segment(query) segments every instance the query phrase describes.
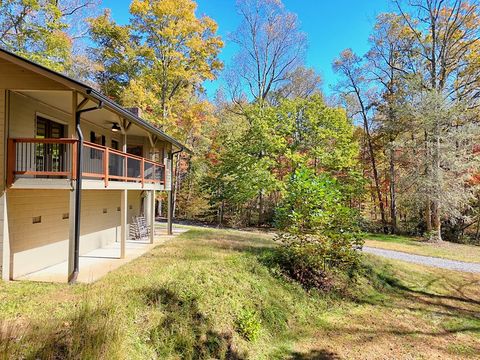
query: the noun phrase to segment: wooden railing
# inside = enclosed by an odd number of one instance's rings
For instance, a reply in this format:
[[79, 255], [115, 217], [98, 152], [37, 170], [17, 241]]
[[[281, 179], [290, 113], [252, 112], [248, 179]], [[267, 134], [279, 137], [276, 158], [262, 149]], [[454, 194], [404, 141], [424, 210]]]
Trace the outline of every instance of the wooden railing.
[[[61, 178], [76, 179], [77, 145], [77, 139], [22, 139], [8, 139], [8, 181], [9, 187], [19, 176], [38, 178]], [[104, 181], [106, 188], [110, 181], [131, 182], [141, 183], [142, 187], [147, 183], [165, 184], [165, 166], [161, 164], [144, 158], [85, 141], [83, 147], [83, 161], [82, 176], [87, 179], [96, 179]]]

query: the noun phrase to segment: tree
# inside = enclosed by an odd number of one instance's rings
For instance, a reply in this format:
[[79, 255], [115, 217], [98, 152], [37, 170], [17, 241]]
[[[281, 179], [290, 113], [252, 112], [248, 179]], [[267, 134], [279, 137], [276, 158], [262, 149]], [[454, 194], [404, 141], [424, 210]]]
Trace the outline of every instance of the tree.
[[343, 51], [333, 64], [334, 70], [343, 76], [344, 81], [339, 83], [338, 89], [347, 100], [352, 98], [352, 116], [358, 116], [362, 121], [365, 139], [372, 171], [376, 195], [380, 210], [381, 220], [384, 231], [387, 231], [387, 222], [382, 194], [380, 179], [377, 166], [377, 162], [374, 147], [371, 130], [371, 112], [375, 103], [368, 95], [368, 88], [369, 86], [366, 75], [366, 70], [362, 62], [362, 59], [355, 54], [349, 49]]
[[[413, 48], [418, 54], [415, 66], [412, 66], [412, 73], [420, 81], [420, 85], [438, 96], [444, 96], [446, 101], [458, 99], [470, 102], [477, 102], [478, 84], [476, 79], [472, 81], [472, 74], [465, 70], [470, 69], [471, 57], [478, 49], [480, 25], [479, 16], [479, 6], [477, 1], [451, 0], [408, 0], [409, 7], [407, 12], [400, 0], [395, 0], [399, 12], [415, 36], [415, 42]], [[425, 210], [425, 218], [427, 231], [433, 230], [431, 239], [435, 241], [441, 241], [441, 219], [442, 209], [445, 205], [441, 203], [442, 199], [438, 196], [426, 197]], [[437, 125], [431, 127], [423, 134], [425, 148], [429, 148], [429, 139], [436, 139], [435, 145], [432, 151], [432, 165], [426, 167], [426, 171], [433, 171], [433, 177], [441, 167], [441, 141], [443, 128], [439, 117]]]
[[33, 0], [35, 1], [13, 0], [0, 1], [0, 42], [4, 48], [17, 53], [34, 61], [59, 71], [65, 70], [70, 60], [71, 46], [71, 42], [65, 31], [67, 24], [63, 21], [61, 12], [56, 3], [49, 1]]
[[[134, 88], [137, 84], [136, 80], [140, 75], [142, 65], [139, 58], [141, 50], [140, 40], [134, 36], [130, 25], [123, 26], [119, 25], [112, 21], [110, 14], [110, 10], [106, 9], [103, 14], [89, 21], [91, 38], [96, 46], [90, 49], [90, 54], [93, 61], [96, 66], [94, 80], [104, 94], [121, 103], [126, 87]], [[153, 98], [147, 101], [137, 96], [133, 101], [138, 107], [145, 108], [142, 104], [154, 102]], [[141, 89], [135, 93], [140, 93]]]
[[196, 4], [191, 0], [133, 0], [130, 9], [132, 16], [132, 27], [137, 37], [142, 40], [143, 49], [140, 60], [143, 66], [140, 77], [142, 88], [151, 93], [158, 99], [161, 118], [165, 121], [172, 110], [173, 104], [179, 95], [199, 88], [204, 81], [215, 79], [217, 72], [223, 67], [217, 56], [223, 44], [220, 38], [216, 36], [217, 24], [211, 19], [207, 17], [197, 18], [195, 14]]
[[380, 125], [379, 133], [383, 134], [386, 139], [386, 150], [388, 151], [390, 216], [392, 232], [397, 233], [396, 175], [396, 155], [395, 140], [408, 127], [406, 119], [400, 117], [398, 109], [402, 108], [405, 92], [405, 81], [408, 76], [408, 69], [412, 59], [415, 55], [412, 51], [414, 36], [402, 17], [396, 14], [381, 14], [377, 18], [373, 33], [370, 38], [371, 50], [366, 54], [367, 68], [371, 82], [378, 86], [377, 90], [380, 94], [381, 100], [376, 109], [376, 120]]
[[234, 77], [237, 78], [236, 84], [242, 88], [246, 87], [253, 101], [263, 102], [268, 96], [270, 92], [285, 83], [289, 76], [302, 62], [306, 44], [306, 37], [299, 29], [297, 16], [287, 11], [280, 0], [237, 0], [237, 8], [242, 20], [240, 25], [236, 32], [231, 35], [231, 40], [238, 45], [239, 51], [234, 60], [233, 67]]
[[[427, 201], [437, 204], [436, 213], [438, 224], [447, 221], [454, 224], [467, 218], [466, 214], [472, 209], [478, 190], [478, 185], [473, 181], [474, 169], [478, 169], [480, 160], [473, 150], [480, 137], [480, 130], [478, 124], [471, 124], [468, 120], [468, 106], [464, 103], [450, 99], [438, 91], [423, 89], [410, 94], [410, 101], [405, 109], [416, 130], [401, 140], [403, 162], [409, 164], [407, 172], [403, 178], [401, 184], [405, 196], [416, 199], [420, 203]], [[442, 237], [440, 226], [436, 226], [429, 235], [434, 241], [440, 241]]]
[[79, 29], [80, 25], [93, 11], [95, 1], [64, 0], [60, 1], [38, 0], [5, 0], [0, 2], [0, 45], [5, 48], [31, 60], [58, 71], [77, 77], [73, 70], [76, 65], [75, 57], [83, 55], [81, 51], [74, 50], [73, 45], [80, 49], [78, 41], [84, 34]]
[[268, 101], [270, 103], [277, 103], [283, 99], [289, 99], [293, 100], [299, 98], [306, 99], [314, 95], [321, 94], [321, 88], [322, 80], [319, 74], [312, 68], [308, 68], [304, 66], [299, 66], [286, 75], [286, 79], [285, 83], [279, 86], [277, 90], [271, 92]]

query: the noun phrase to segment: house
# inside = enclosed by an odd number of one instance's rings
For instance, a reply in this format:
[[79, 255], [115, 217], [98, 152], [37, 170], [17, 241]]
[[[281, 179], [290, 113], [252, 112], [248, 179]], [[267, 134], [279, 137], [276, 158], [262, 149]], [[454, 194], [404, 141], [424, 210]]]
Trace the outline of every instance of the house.
[[[143, 215], [150, 230], [149, 241], [153, 243], [153, 233], [155, 210], [155, 191], [166, 191], [171, 205], [172, 163], [173, 154], [187, 149], [179, 142], [140, 118], [138, 112], [123, 108], [91, 87], [4, 50], [0, 50], [0, 254], [2, 279], [11, 280], [66, 261], [65, 281], [74, 281], [80, 271], [79, 256], [114, 242], [119, 244], [119, 259], [124, 257], [131, 223]], [[168, 230], [171, 234], [171, 206], [168, 206]]]

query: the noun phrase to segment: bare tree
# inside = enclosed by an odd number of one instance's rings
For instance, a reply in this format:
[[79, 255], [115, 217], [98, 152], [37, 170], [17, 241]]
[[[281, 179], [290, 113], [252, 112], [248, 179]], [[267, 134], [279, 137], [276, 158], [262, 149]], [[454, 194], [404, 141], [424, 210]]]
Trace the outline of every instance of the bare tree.
[[306, 35], [300, 31], [297, 16], [285, 10], [284, 6], [280, 0], [237, 0], [237, 8], [242, 20], [240, 26], [229, 38], [238, 45], [239, 51], [235, 59], [230, 73], [239, 78], [236, 84], [241, 83], [248, 91], [248, 97], [252, 96], [254, 101], [264, 102], [270, 92], [274, 90], [287, 79], [288, 75], [302, 63], [306, 47]]
[[387, 229], [387, 222], [379, 177], [375, 152], [372, 137], [371, 124], [370, 126], [372, 109], [376, 102], [371, 100], [368, 95], [368, 82], [366, 76], [366, 69], [361, 58], [354, 54], [351, 49], [345, 49], [333, 63], [333, 67], [336, 72], [342, 75], [343, 79], [338, 85], [338, 90], [343, 96], [354, 100], [353, 110], [350, 115], [360, 118], [363, 126], [368, 153], [371, 163], [376, 195], [379, 206], [382, 224], [385, 232]]
[[300, 66], [295, 69], [286, 75], [287, 80], [275, 91], [271, 93], [269, 102], [277, 102], [282, 99], [307, 98], [315, 94], [321, 94], [321, 88], [322, 80], [319, 74], [314, 69], [303, 66]]

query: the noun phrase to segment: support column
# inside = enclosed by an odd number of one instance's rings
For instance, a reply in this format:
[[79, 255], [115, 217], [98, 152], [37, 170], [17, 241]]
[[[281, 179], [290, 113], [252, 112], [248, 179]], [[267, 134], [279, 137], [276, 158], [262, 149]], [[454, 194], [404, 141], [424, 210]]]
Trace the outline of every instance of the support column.
[[[76, 209], [75, 202], [76, 180], [72, 180], [71, 183], [72, 187], [70, 191], [69, 198], [69, 239], [67, 267], [67, 278], [69, 282], [72, 278], [74, 274], [75, 242], [75, 216], [76, 218], [75, 209]], [[68, 137], [75, 138], [76, 132], [76, 114], [78, 103], [78, 94], [76, 91], [72, 91], [71, 121], [67, 127], [68, 133]], [[76, 158], [72, 160], [72, 164], [76, 162]], [[73, 144], [72, 147], [76, 146], [76, 144]]]
[[7, 198], [7, 192], [4, 192], [0, 199], [1, 212], [0, 213], [2, 224], [3, 225], [1, 230], [2, 232], [2, 259], [0, 259], [2, 262], [2, 278], [5, 282], [13, 279], [13, 254], [11, 254], [8, 224]]
[[120, 257], [121, 259], [125, 258], [125, 250], [128, 233], [127, 229], [128, 223], [127, 215], [128, 213], [128, 191], [126, 190], [121, 190], [121, 210], [120, 214], [121, 218], [121, 224], [120, 247]]
[[152, 245], [154, 241], [155, 229], [155, 190], [151, 190], [149, 195], [150, 199], [149, 208], [150, 208], [149, 215], [150, 235], [150, 242]]
[[167, 191], [167, 234], [172, 236], [173, 232], [173, 228], [172, 224], [173, 218], [173, 185], [174, 181], [173, 176], [173, 156], [170, 149], [167, 155], [166, 164], [166, 181], [165, 188]]
[[68, 272], [67, 274], [69, 282], [72, 277], [74, 272], [75, 243], [75, 212], [76, 208], [75, 203], [75, 195], [76, 181], [72, 181], [72, 189], [69, 195], [69, 237], [68, 260]]
[[173, 218], [173, 194], [171, 190], [168, 190], [167, 193], [167, 233], [168, 235], [172, 235], [173, 233], [172, 216]]

